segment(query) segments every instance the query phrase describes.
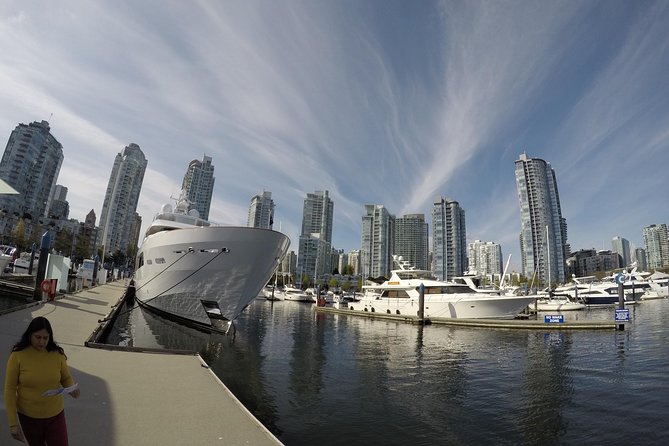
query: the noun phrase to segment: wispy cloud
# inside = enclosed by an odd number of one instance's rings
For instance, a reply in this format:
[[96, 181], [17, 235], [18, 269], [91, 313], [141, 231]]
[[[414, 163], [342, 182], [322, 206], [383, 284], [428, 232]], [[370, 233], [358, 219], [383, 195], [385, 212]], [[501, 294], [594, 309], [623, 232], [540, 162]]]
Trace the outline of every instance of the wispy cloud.
[[[364, 203], [385, 204], [394, 214], [428, 212], [435, 195], [452, 196], [466, 208], [469, 237], [500, 241], [506, 250], [517, 250], [518, 223], [513, 161], [522, 150], [550, 161], [556, 169], [571, 236], [580, 243], [594, 237], [582, 216], [596, 198], [615, 187], [633, 190], [660, 177], [659, 168], [636, 161], [651, 156], [667, 162], [668, 95], [662, 87], [667, 69], [667, 7], [664, 3], [484, 2], [325, 2], [201, 2], [166, 1], [157, 9], [151, 3], [123, 2], [106, 3], [50, 2], [38, 6], [9, 1], [0, 19], [0, 33], [11, 38], [0, 41], [0, 124], [7, 135], [18, 122], [46, 119], [53, 113], [52, 132], [64, 144], [65, 160], [58, 183], [68, 186], [73, 217], [82, 219], [92, 207], [99, 213], [114, 156], [130, 142], [138, 143], [150, 161], [139, 203], [145, 224], [178, 187], [189, 160], [211, 155], [217, 170], [211, 219], [244, 225], [251, 195], [270, 189], [277, 204], [277, 219], [296, 245], [305, 194], [328, 189], [335, 202], [335, 246], [357, 249]], [[634, 169], [653, 172], [633, 182], [615, 176], [615, 160], [625, 156], [624, 148], [635, 147]], [[627, 216], [616, 220], [623, 231], [651, 223]], [[592, 171], [600, 173], [577, 192], [571, 186]], [[660, 217], [647, 206], [638, 205], [646, 219]]]

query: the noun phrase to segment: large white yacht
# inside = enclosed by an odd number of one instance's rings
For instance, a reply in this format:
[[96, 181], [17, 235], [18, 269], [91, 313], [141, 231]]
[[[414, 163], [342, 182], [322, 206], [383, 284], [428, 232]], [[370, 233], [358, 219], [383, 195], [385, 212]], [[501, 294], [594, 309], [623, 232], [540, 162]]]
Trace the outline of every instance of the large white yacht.
[[196, 210], [190, 210], [190, 202], [182, 195], [174, 209], [168, 204], [164, 205], [148, 229], [138, 253], [134, 278], [136, 298], [141, 305], [195, 325], [212, 326], [212, 320], [222, 320], [233, 321], [258, 294], [269, 279], [287, 250], [290, 243], [289, 238], [282, 233], [267, 229], [216, 225], [199, 217]]
[[414, 269], [400, 259], [394, 259], [400, 268], [391, 271], [391, 278], [380, 284], [363, 286], [363, 293], [358, 301], [349, 301], [339, 307], [355, 311], [374, 312], [396, 315], [417, 316], [419, 309], [420, 286], [424, 286], [424, 318], [445, 318], [478, 319], [482, 318], [513, 319], [531, 303], [536, 300], [537, 296], [515, 296], [476, 292], [466, 284], [440, 281], [435, 278], [431, 271]]

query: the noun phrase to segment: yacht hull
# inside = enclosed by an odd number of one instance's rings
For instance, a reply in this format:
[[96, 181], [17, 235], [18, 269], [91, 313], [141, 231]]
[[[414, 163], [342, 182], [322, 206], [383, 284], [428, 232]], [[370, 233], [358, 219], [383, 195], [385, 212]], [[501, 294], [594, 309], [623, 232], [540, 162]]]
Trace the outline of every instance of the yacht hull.
[[586, 305], [582, 303], [576, 302], [566, 299], [539, 299], [536, 301], [536, 305], [530, 305], [530, 309], [536, 306], [536, 311], [574, 311], [586, 309]]
[[257, 228], [216, 226], [203, 228], [185, 228], [157, 232], [146, 237], [140, 248], [134, 277], [136, 298], [142, 305], [198, 324], [211, 325], [213, 319], [234, 320], [260, 292], [270, 278], [289, 246], [289, 239], [284, 234], [271, 230]]

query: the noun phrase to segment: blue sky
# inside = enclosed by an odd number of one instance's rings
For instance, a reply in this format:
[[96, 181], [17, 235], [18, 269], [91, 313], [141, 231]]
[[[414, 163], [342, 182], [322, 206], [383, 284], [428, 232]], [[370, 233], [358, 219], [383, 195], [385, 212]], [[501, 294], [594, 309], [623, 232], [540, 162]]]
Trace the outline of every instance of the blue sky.
[[289, 235], [296, 251], [304, 197], [310, 192], [327, 189], [335, 202], [333, 246], [347, 250], [358, 249], [364, 204], [384, 204], [394, 216], [424, 212], [429, 221], [433, 200], [441, 195], [457, 200], [466, 212], [467, 238], [501, 243], [504, 257], [513, 254], [512, 265], [519, 265], [518, 237], [520, 221], [513, 163], [523, 153], [549, 161], [555, 170], [571, 249], [611, 249], [611, 237], [619, 235], [642, 248], [642, 227], [668, 222], [667, 191], [669, 172], [669, 2], [635, 1], [333, 1], [14, 1], [0, 0], [0, 135], [6, 139], [17, 124], [50, 119], [52, 133], [63, 145], [65, 159], [57, 182], [69, 188], [70, 217], [82, 220], [92, 208], [99, 217], [114, 157], [130, 142], [138, 143], [149, 160], [138, 208], [146, 226], [161, 205], [177, 194], [188, 162], [207, 154], [214, 159], [216, 182], [210, 220], [245, 225], [251, 196], [269, 189], [276, 204], [275, 227]]

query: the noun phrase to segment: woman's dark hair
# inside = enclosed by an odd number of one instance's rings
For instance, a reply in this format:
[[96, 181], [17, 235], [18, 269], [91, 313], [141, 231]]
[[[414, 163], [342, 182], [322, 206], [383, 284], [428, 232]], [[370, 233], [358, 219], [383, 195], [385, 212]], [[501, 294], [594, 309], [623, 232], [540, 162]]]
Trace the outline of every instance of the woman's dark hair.
[[36, 332], [45, 329], [49, 335], [49, 340], [46, 347], [47, 352], [56, 351], [65, 356], [64, 350], [54, 342], [53, 331], [50, 322], [44, 317], [39, 316], [34, 318], [28, 326], [26, 330], [22, 335], [20, 340], [16, 343], [12, 349], [12, 351], [20, 351], [30, 346], [31, 346], [31, 336]]

